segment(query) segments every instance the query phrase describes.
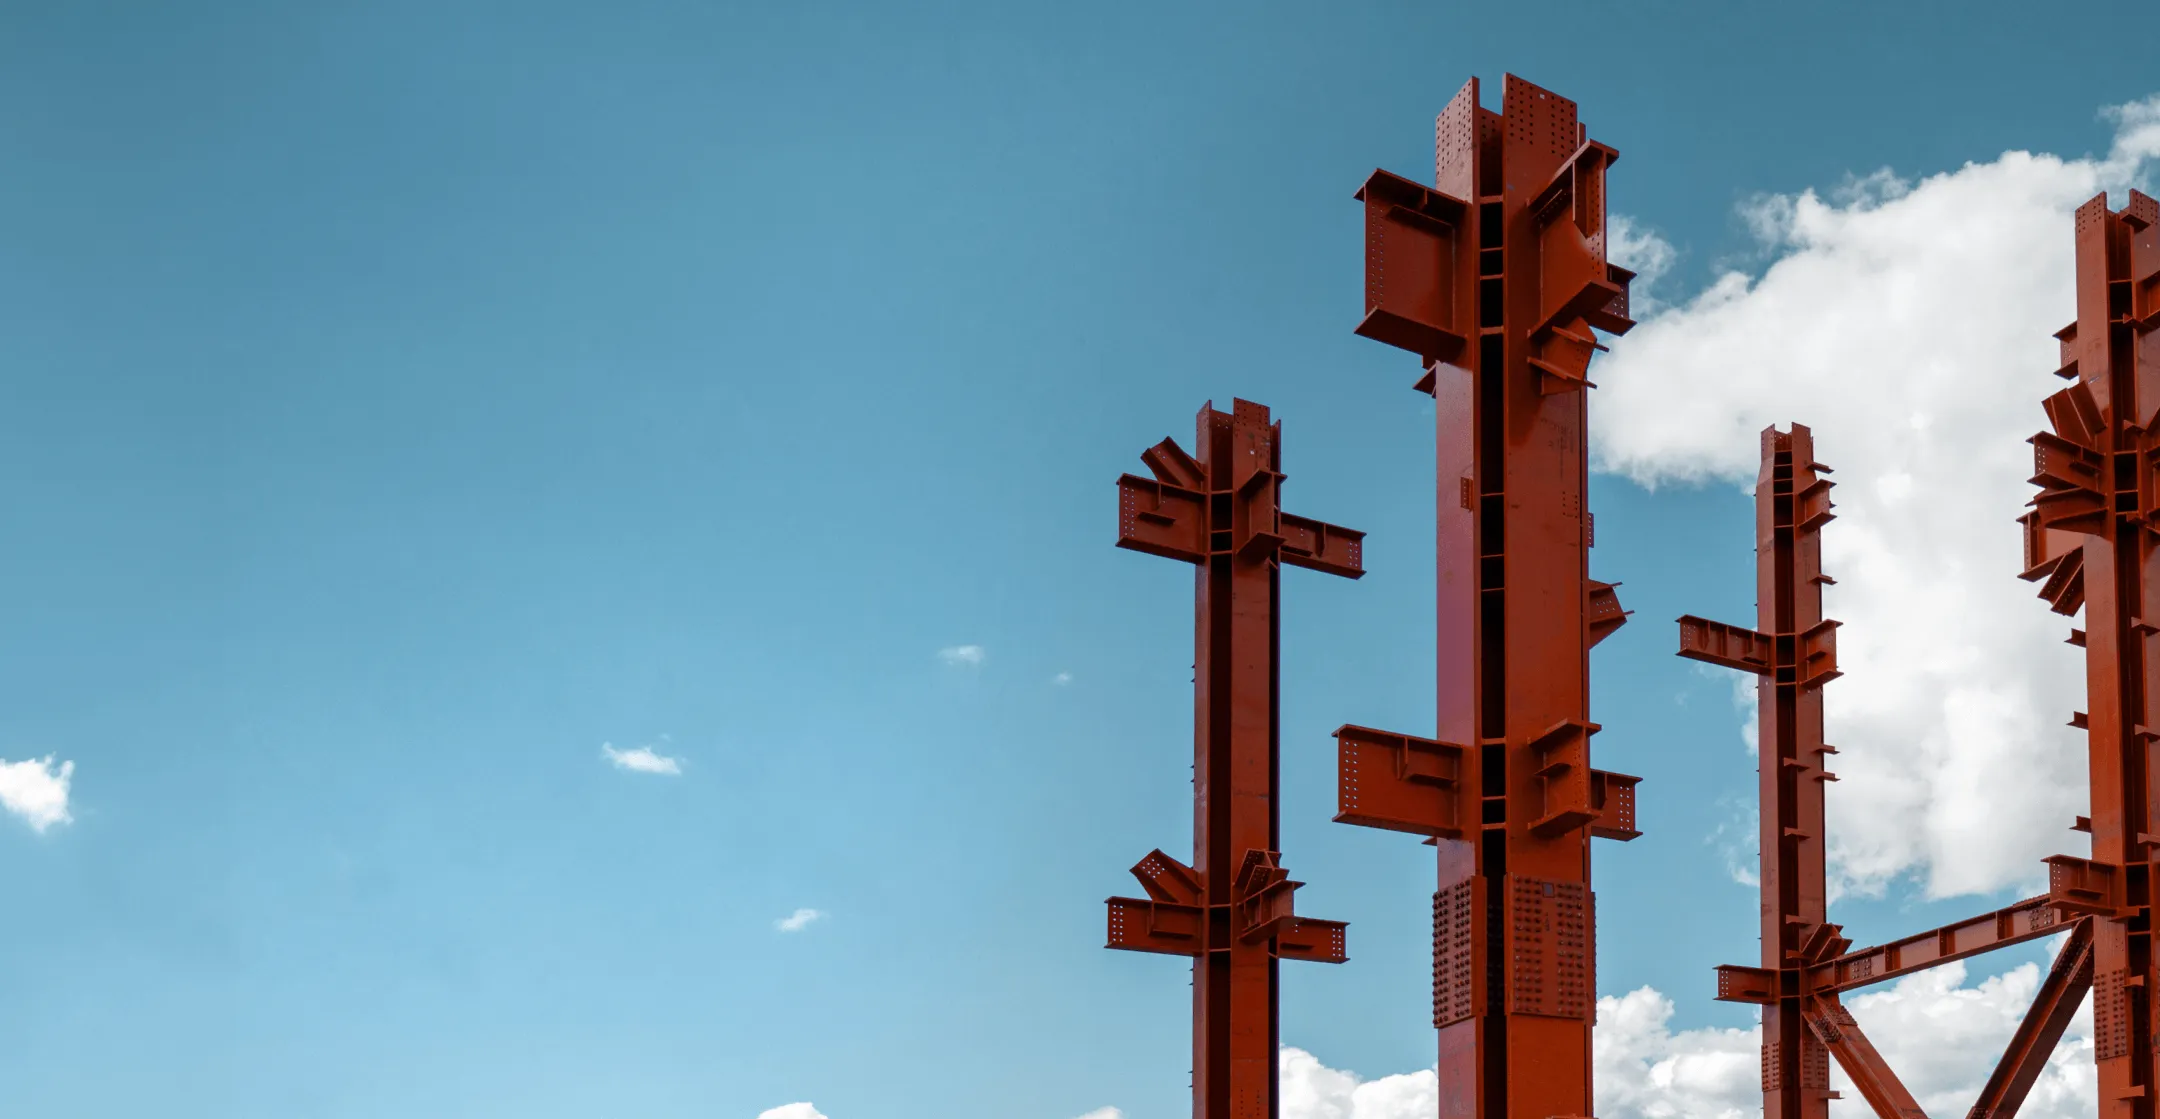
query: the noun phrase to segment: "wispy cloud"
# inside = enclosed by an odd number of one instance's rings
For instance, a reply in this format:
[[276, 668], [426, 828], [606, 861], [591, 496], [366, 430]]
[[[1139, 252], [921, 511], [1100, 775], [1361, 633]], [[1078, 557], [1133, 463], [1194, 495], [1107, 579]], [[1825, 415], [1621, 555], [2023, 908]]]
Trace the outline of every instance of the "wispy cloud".
[[[656, 752], [651, 745], [643, 745], [627, 750], [618, 749], [609, 744], [604, 743], [601, 749], [603, 756], [617, 768], [635, 772], [674, 776], [681, 774], [681, 759]], [[668, 740], [663, 736], [663, 744]]]
[[1662, 307], [1655, 297], [1654, 287], [1671, 269], [1678, 256], [1676, 249], [1654, 230], [1640, 225], [1625, 214], [1613, 214], [1609, 224], [1608, 252], [1612, 262], [1638, 273], [1630, 286], [1630, 305], [1638, 317], [1653, 313]]
[[819, 910], [805, 907], [796, 909], [791, 915], [774, 921], [774, 927], [779, 931], [785, 933], [793, 933], [801, 931], [809, 925], [825, 917], [825, 913]]
[[984, 663], [986, 656], [984, 647], [980, 645], [968, 644], [943, 648], [937, 654], [940, 660], [947, 665], [971, 667], [978, 667]]
[[69, 806], [70, 788], [74, 765], [72, 761], [59, 762], [56, 768], [54, 757], [49, 755], [42, 759], [28, 759], [18, 762], [0, 761], [0, 807], [22, 819], [37, 832], [42, 833], [52, 826], [72, 822]]
[[1070, 672], [1064, 671], [1060, 671], [1053, 676], [1052, 681], [1055, 685], [1062, 686], [1069, 685], [1073, 680], [1073, 676]]

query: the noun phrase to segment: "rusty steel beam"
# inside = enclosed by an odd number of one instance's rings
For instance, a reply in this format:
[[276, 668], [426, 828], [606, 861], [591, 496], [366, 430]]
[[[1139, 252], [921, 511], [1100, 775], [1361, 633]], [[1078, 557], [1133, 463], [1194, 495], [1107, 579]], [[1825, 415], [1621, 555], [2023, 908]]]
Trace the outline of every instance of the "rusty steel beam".
[[1925, 1119], [1924, 1111], [1883, 1059], [1847, 1009], [1833, 998], [1811, 995], [1805, 999], [1803, 1017], [1812, 1035], [1835, 1057], [1864, 1099], [1881, 1119]]
[[1379, 170], [1356, 193], [1365, 208], [1365, 312], [1357, 333], [1418, 354], [1436, 414], [1438, 716], [1433, 738], [1345, 725], [1338, 733], [1340, 821], [1427, 836], [1437, 850], [1439, 889], [1434, 895], [1433, 1024], [1439, 1029], [1439, 1114], [1445, 1119], [1541, 1119], [1592, 1116], [1591, 1029], [1595, 1011], [1595, 931], [1590, 839], [1633, 839], [1636, 778], [1591, 768], [1587, 653], [1626, 619], [1612, 585], [1589, 578], [1592, 521], [1587, 506], [1587, 371], [1600, 331], [1628, 330], [1628, 272], [1606, 261], [1606, 172], [1618, 153], [1588, 138], [1573, 102], [1509, 75], [1500, 112], [1481, 106], [1477, 80], [1467, 83], [1437, 118], [1434, 187]]
[[2160, 721], [2160, 650], [2154, 647], [2160, 556], [2160, 428], [2154, 424], [2160, 400], [2160, 205], [2133, 190], [2121, 211], [2110, 211], [2102, 194], [2075, 212], [2075, 322], [2060, 331], [2060, 376], [2071, 382], [2044, 402], [2051, 429], [2033, 437], [2036, 494], [2025, 517], [2026, 579], [2041, 583], [2041, 594], [2059, 614], [2085, 613], [2084, 625], [2070, 640], [2086, 648], [2087, 709], [2070, 721], [2087, 732], [2090, 785], [2090, 855], [2050, 858], [2050, 895], [2066, 913], [2091, 915], [2095, 1053], [2101, 1119], [2152, 1119], [2156, 1110], [2154, 991], [2160, 980], [2152, 928], [2153, 861], [2160, 836], [2160, 761], [2154, 755]]
[[[1761, 465], [1755, 490], [1758, 598], [1755, 630], [1687, 617], [1680, 618], [1680, 655], [1758, 675], [1761, 931], [1761, 967], [1719, 969], [1719, 998], [1763, 1005], [1761, 1081], [1766, 1119], [1827, 1119], [1830, 1088], [1824, 1033], [1848, 1021], [1833, 992], [1812, 995], [1806, 983], [1809, 968], [1842, 955], [1851, 945], [1827, 918], [1824, 788], [1834, 778], [1824, 760], [1836, 750], [1823, 742], [1822, 686], [1837, 676], [1834, 637], [1837, 623], [1823, 619], [1819, 531], [1832, 518], [1828, 469], [1815, 461], [1811, 431], [1795, 423], [1788, 433], [1769, 427], [1761, 435]], [[1877, 1060], [1846, 1046], [1878, 1084], [1868, 1060]]]
[[2093, 973], [2092, 921], [2079, 920], [2057, 955], [2055, 961], [1997, 1065], [1966, 1119], [2011, 1119], [2022, 1104], [2091, 987]]
[[1119, 479], [1119, 547], [1195, 564], [1196, 574], [1194, 793], [1194, 863], [1189, 867], [1157, 849], [1132, 869], [1148, 897], [1108, 899], [1108, 947], [1193, 957], [1193, 1114], [1196, 1119], [1267, 1119], [1278, 1114], [1278, 959], [1343, 963], [1345, 924], [1298, 916], [1292, 898], [1299, 885], [1279, 865], [1279, 568], [1285, 563], [1352, 578], [1362, 576], [1362, 533], [1281, 513], [1281, 430], [1263, 406], [1238, 399], [1229, 414], [1205, 406], [1197, 416], [1197, 458], [1167, 439], [1141, 456], [1154, 476]]
[[[1849, 951], [1808, 967], [1804, 985], [1810, 991], [1839, 993], [1887, 981], [1953, 961], [2065, 931], [2050, 895], [2040, 895], [1997, 910], [1877, 946]], [[1775, 974], [1762, 968], [1720, 967], [1720, 998], [1726, 1001], [1764, 1001], [1748, 992], [1775, 991]]]

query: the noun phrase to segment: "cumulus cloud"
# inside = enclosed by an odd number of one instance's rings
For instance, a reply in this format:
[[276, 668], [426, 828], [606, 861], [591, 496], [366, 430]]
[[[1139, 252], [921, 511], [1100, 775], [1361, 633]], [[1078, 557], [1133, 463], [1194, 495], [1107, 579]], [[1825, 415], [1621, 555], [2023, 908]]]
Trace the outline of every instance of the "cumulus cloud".
[[1593, 1066], [1599, 1119], [1733, 1119], [1761, 1112], [1760, 1029], [1710, 1028], [1672, 1031], [1669, 1024], [1675, 1007], [1669, 998], [1646, 986], [1624, 995], [1600, 998], [1593, 1040]]
[[643, 745], [623, 751], [605, 743], [601, 747], [603, 756], [617, 768], [635, 772], [675, 776], [681, 774], [681, 759], [657, 753], [651, 745]]
[[[1847, 999], [1849, 1010], [1924, 1110], [1932, 1115], [1962, 1114], [1969, 1109], [2008, 1039], [2030, 1004], [2044, 974], [2039, 965], [2030, 962], [1968, 988], [1964, 964], [1954, 963], [1907, 977], [1888, 989]], [[2023, 1119], [2060, 1119], [2097, 1114], [2098, 1104], [2090, 1002], [2086, 1001], [2017, 1114]], [[1840, 1119], [1865, 1119], [1873, 1113], [1846, 1083], [1845, 1099], [1832, 1104], [1832, 1114]]]
[[1064, 686], [1069, 685], [1073, 679], [1072, 673], [1065, 671], [1060, 671], [1053, 676], [1052, 682], [1059, 686]]
[[1279, 1080], [1282, 1119], [1428, 1119], [1439, 1110], [1436, 1070], [1428, 1069], [1366, 1081], [1350, 1072], [1326, 1067], [1310, 1053], [1286, 1045], [1279, 1054]]
[[792, 914], [774, 921], [774, 927], [779, 931], [785, 933], [796, 933], [826, 916], [824, 912], [811, 908], [798, 908]]
[[1104, 1107], [1082, 1115], [1077, 1119], [1123, 1119], [1123, 1114], [1119, 1109], [1112, 1107]]
[[17, 762], [0, 761], [0, 807], [21, 819], [37, 832], [42, 833], [57, 824], [64, 824], [73, 821], [69, 809], [70, 790], [74, 765], [73, 761], [62, 761], [55, 765], [55, 758], [49, 755], [42, 759], [28, 759]]
[[[1739, 1119], [1761, 1113], [1759, 1028], [1672, 1029], [1673, 1002], [1647, 986], [1624, 995], [1600, 998], [1592, 1046], [1599, 1119]], [[2030, 962], [1969, 987], [1962, 963], [1911, 975], [1886, 989], [1849, 998], [1848, 1006], [1886, 1060], [1930, 1115], [1956, 1115], [1969, 1109], [2038, 987], [2042, 970]], [[1433, 1068], [1369, 1080], [1325, 1065], [1308, 1052], [1285, 1046], [1280, 1056], [1283, 1119], [1427, 1119], [1437, 1111], [1437, 1076]], [[2093, 1114], [2097, 1106], [2089, 1004], [2076, 1018], [2019, 1112], [2021, 1119], [2066, 1119]], [[1830, 1107], [1836, 1119], [1865, 1119], [1872, 1114], [1841, 1071], [1833, 1071], [1833, 1083], [1844, 1095]]]
[[[1969, 1110], [2037, 990], [2043, 969], [2029, 962], [1968, 987], [1962, 962], [1914, 974], [1884, 989], [1849, 997], [1846, 1004], [1885, 1060], [1930, 1115], [1957, 1115]], [[1598, 1116], [1613, 1119], [1734, 1119], [1761, 1114], [1759, 1028], [1671, 1030], [1672, 1002], [1647, 986], [1623, 996], [1601, 998], [1594, 1047]], [[2019, 1112], [2022, 1119], [2067, 1119], [2094, 1114], [2097, 1102], [2089, 1006], [2079, 1013]], [[1832, 1069], [1833, 1084], [1844, 1096], [1830, 1106], [1836, 1119], [1869, 1119], [1873, 1114], [1841, 1070]]]
[[980, 645], [968, 644], [943, 648], [938, 653], [939, 659], [945, 664], [954, 666], [977, 667], [984, 663], [986, 656], [984, 647]]
[[[1934, 898], [2037, 882], [2040, 858], [2071, 846], [2067, 828], [2085, 800], [2081, 741], [2064, 724], [2083, 699], [2081, 661], [2064, 642], [2069, 626], [2014, 577], [2023, 565], [2017, 518], [2031, 492], [2028, 437], [2044, 425], [2039, 401], [2058, 386], [2055, 331], [2073, 318], [2071, 212], [2088, 197], [2129, 185], [2160, 152], [2160, 97], [2110, 111], [2118, 133], [2104, 158], [2014, 152], [1912, 182], [1886, 171], [1852, 180], [1836, 191], [1761, 198], [1744, 210], [1768, 262], [1758, 276], [1727, 271], [1702, 291], [1644, 319], [1594, 370], [1593, 435], [1596, 467], [1648, 485], [1706, 482], [1752, 486], [1762, 427], [1799, 421], [1814, 428], [1818, 459], [1836, 468], [1838, 519], [1825, 532], [1826, 613], [1845, 622], [1837, 637], [1843, 678], [1829, 686], [1827, 722], [1841, 780], [1830, 800], [1829, 853], [1838, 887], [1870, 894], [1911, 873]], [[1632, 228], [1620, 241], [1652, 275], [1671, 260], [1652, 235]]]

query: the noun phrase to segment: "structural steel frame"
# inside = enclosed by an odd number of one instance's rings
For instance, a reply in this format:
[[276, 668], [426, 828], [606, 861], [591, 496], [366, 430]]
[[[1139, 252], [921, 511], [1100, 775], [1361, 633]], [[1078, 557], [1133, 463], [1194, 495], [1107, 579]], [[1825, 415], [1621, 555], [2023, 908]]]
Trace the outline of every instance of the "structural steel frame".
[[1829, 1059], [1833, 1057], [1881, 1119], [1923, 1119], [1925, 1113], [1841, 1003], [1842, 993], [1983, 952], [2070, 930], [2071, 934], [1972, 1109], [1968, 1119], [2007, 1119], [2021, 1105], [2086, 993], [2093, 977], [2092, 922], [2064, 923], [2058, 901], [2047, 894], [1885, 945], [1856, 951], [1827, 915], [1824, 791], [1835, 778], [1824, 763], [1837, 750], [1823, 741], [1823, 686], [1837, 678], [1836, 623], [1822, 616], [1822, 587], [1835, 582], [1820, 569], [1820, 532], [1833, 517], [1828, 467], [1816, 462], [1810, 429], [1794, 423], [1789, 432], [1765, 429], [1757, 488], [1758, 628], [1749, 630], [1690, 616], [1680, 618], [1680, 655], [1758, 674], [1761, 928], [1761, 967], [1720, 966], [1717, 998], [1762, 1006], [1761, 1082], [1766, 1119], [1826, 1119], [1830, 1099]]
[[2051, 429], [2034, 436], [2033, 510], [2023, 517], [2026, 578], [2058, 614], [2086, 617], [2068, 642], [2086, 650], [2088, 711], [2073, 712], [2069, 725], [2087, 731], [2091, 808], [2072, 827], [2091, 836], [2091, 855], [2050, 857], [2048, 894], [1875, 948], [1853, 951], [1824, 911], [1822, 836], [1823, 755], [1820, 686], [1836, 676], [1834, 623], [1822, 620], [1819, 530], [1830, 519], [1828, 489], [1806, 428], [1766, 432], [1758, 488], [1758, 632], [1682, 617], [1682, 655], [1765, 674], [1760, 687], [1763, 929], [1762, 967], [1720, 967], [1718, 998], [1764, 1006], [1763, 1086], [1768, 1119], [1823, 1119], [1830, 1098], [1825, 1051], [1834, 1056], [1882, 1119], [1918, 1119], [1923, 1113], [1838, 1002], [1840, 993], [1988, 950], [2068, 931], [2046, 978], [1967, 1118], [2009, 1119], [2020, 1107], [2088, 991], [2094, 995], [2095, 1054], [2102, 1119], [2154, 1119], [2159, 1048], [2152, 997], [2160, 976], [2152, 935], [2154, 867], [2160, 841], [2160, 645], [2160, 627], [2146, 620], [2160, 589], [2160, 343], [2150, 335], [2160, 327], [2160, 202], [2133, 190], [2123, 210], [2110, 212], [2103, 194], [2075, 213], [2077, 320], [2060, 332], [2060, 376], [2071, 383], [2044, 402]]
[[2073, 714], [2070, 724], [2087, 731], [2091, 812], [2073, 826], [2090, 834], [2090, 857], [2051, 856], [2049, 900], [2066, 914], [2088, 914], [2100, 1113], [2103, 1119], [2151, 1119], [2156, 1105], [2155, 985], [2160, 983], [2152, 929], [2155, 849], [2160, 843], [2160, 762], [2153, 751], [2160, 740], [2160, 630], [2150, 619], [2160, 594], [2160, 337], [2160, 203], [2133, 190], [2123, 210], [2110, 212], [2103, 194], [2076, 210], [2076, 320], [2060, 332], [2060, 376], [2072, 383], [2044, 402], [2051, 429], [2033, 437], [2037, 494], [2024, 518], [2028, 580], [2041, 583], [2040, 594], [2058, 614], [2085, 613], [2085, 629], [2072, 629], [2069, 641], [2086, 649], [2088, 711]]
[[1834, 778], [1824, 760], [1837, 750], [1823, 741], [1822, 687], [1839, 676], [1835, 640], [1838, 623], [1822, 616], [1822, 586], [1833, 581], [1820, 570], [1820, 529], [1833, 518], [1828, 467], [1815, 461], [1811, 431], [1796, 423], [1789, 432], [1765, 429], [1756, 491], [1758, 614], [1754, 630], [1686, 615], [1680, 619], [1680, 655], [1758, 674], [1761, 927], [1762, 967], [1719, 969], [1719, 998], [1763, 1005], [1761, 1081], [1766, 1119], [1825, 1119], [1831, 1098], [1828, 1062], [1833, 1054], [1879, 1115], [1918, 1117], [1918, 1106], [1839, 1001], [1837, 987], [1810, 983], [1852, 946], [1827, 916], [1824, 790]]
[[[1433, 894], [1433, 1023], [1439, 1032], [1439, 1114], [1446, 1119], [1581, 1119], [1592, 1114], [1591, 1039], [1596, 993], [1591, 838], [1634, 839], [1636, 778], [1589, 766], [1588, 651], [1626, 619], [1611, 586], [1588, 577], [1595, 523], [1586, 506], [1587, 373], [1599, 331], [1628, 331], [1628, 271], [1606, 261], [1605, 175], [1618, 153], [1588, 138], [1572, 102], [1509, 74], [1501, 112], [1484, 109], [1473, 78], [1437, 117], [1434, 188], [1378, 170], [1365, 182], [1366, 292], [1359, 334], [1419, 354], [1436, 415], [1438, 676], [1436, 738], [1345, 725], [1337, 730], [1339, 822], [1423, 835], [1436, 848], [1440, 890]], [[2160, 558], [2160, 202], [2133, 190], [2119, 212], [2097, 196], [2076, 211], [2076, 321], [2058, 333], [2065, 387], [2044, 402], [2051, 429], [2033, 437], [2037, 494], [2023, 518], [2026, 578], [2058, 614], [2086, 616], [2068, 642], [2085, 650], [2089, 709], [2070, 719], [2088, 735], [2091, 853], [2049, 857], [2049, 893], [1922, 933], [1857, 951], [1827, 913], [1825, 814], [1824, 686], [1837, 678], [1837, 622], [1823, 618], [1822, 529], [1835, 515], [1809, 428], [1765, 429], [1756, 491], [1758, 603], [1754, 629], [1682, 616], [1679, 655], [1758, 675], [1761, 963], [1718, 967], [1718, 999], [1760, 1005], [1765, 1119], [1827, 1119], [1833, 1058], [1881, 1119], [1926, 1118], [1841, 1001], [1844, 993], [2001, 947], [2066, 933], [2052, 968], [1966, 1119], [2011, 1119], [2090, 990], [2102, 1119], [2160, 1119], [2160, 958], [2153, 927], [2160, 826]], [[1194, 1115], [1200, 1119], [1276, 1119], [1279, 959], [1344, 962], [1345, 924], [1297, 916], [1279, 851], [1279, 586], [1281, 564], [1360, 578], [1363, 534], [1282, 513], [1280, 429], [1264, 407], [1238, 399], [1230, 413], [1201, 409], [1194, 456], [1167, 439], [1142, 455], [1154, 477], [1120, 477], [1120, 546], [1196, 565], [1194, 865], [1154, 850], [1133, 869], [1148, 897], [1108, 899], [1108, 947], [1194, 957]]]
[[1288, 564], [1355, 579], [1362, 576], [1362, 533], [1281, 512], [1281, 430], [1261, 405], [1237, 399], [1230, 414], [1205, 406], [1197, 416], [1196, 458], [1168, 438], [1142, 455], [1153, 476], [1119, 478], [1119, 547], [1195, 564], [1194, 767], [1194, 865], [1188, 866], [1156, 849], [1132, 869], [1148, 897], [1108, 899], [1108, 948], [1193, 956], [1193, 1113], [1196, 1119], [1274, 1119], [1278, 1114], [1278, 959], [1344, 962], [1346, 924], [1296, 916], [1292, 896], [1302, 883], [1288, 880], [1279, 855], [1279, 566]]
[[1338, 730], [1339, 821], [1423, 835], [1436, 847], [1440, 889], [1433, 895], [1433, 1023], [1439, 1030], [1439, 1114], [1450, 1119], [1546, 1119], [1591, 1116], [1591, 1031], [1595, 1013], [1595, 930], [1589, 839], [1633, 839], [1636, 778], [1590, 768], [1587, 651], [1626, 620], [1611, 586], [1587, 575], [1594, 525], [1586, 506], [1586, 374], [1599, 331], [1627, 331], [1629, 272], [1606, 262], [1605, 173], [1618, 153], [1588, 138], [1571, 101], [1510, 75], [1499, 113], [1482, 108], [1473, 78], [1437, 118], [1434, 188], [1377, 170], [1356, 195], [1366, 208], [1366, 300], [1358, 333], [1418, 354], [1426, 372], [1417, 387], [1435, 397], [1438, 479], [1438, 701], [1435, 739], [1346, 725]]

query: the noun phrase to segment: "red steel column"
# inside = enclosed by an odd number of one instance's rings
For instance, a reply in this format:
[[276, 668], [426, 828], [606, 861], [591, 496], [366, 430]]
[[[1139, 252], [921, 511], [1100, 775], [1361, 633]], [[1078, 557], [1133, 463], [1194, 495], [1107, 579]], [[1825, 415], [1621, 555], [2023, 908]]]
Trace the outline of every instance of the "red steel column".
[[1193, 1113], [1199, 1119], [1274, 1119], [1279, 1114], [1277, 958], [1343, 962], [1345, 924], [1296, 917], [1291, 900], [1297, 886], [1280, 867], [1278, 790], [1279, 564], [1288, 563], [1353, 578], [1361, 577], [1362, 534], [1280, 512], [1280, 430], [1264, 407], [1238, 399], [1229, 415], [1205, 406], [1197, 418], [1197, 459], [1168, 439], [1142, 456], [1155, 477], [1121, 477], [1119, 546], [1196, 564], [1194, 865], [1189, 867], [1156, 850], [1133, 869], [1149, 898], [1108, 898], [1108, 947], [1194, 956]]
[[1830, 1099], [1829, 1058], [1834, 1055], [1874, 1111], [1888, 1119], [1910, 1119], [1921, 1111], [1840, 1002], [1835, 983], [1818, 983], [1852, 945], [1828, 919], [1825, 849], [1826, 756], [1837, 751], [1823, 741], [1822, 686], [1837, 677], [1835, 623], [1822, 617], [1822, 586], [1833, 581], [1821, 572], [1820, 531], [1833, 518], [1827, 467], [1816, 462], [1810, 429], [1796, 423], [1789, 432], [1765, 429], [1757, 488], [1758, 629], [1750, 630], [1690, 616], [1679, 618], [1681, 656], [1758, 673], [1761, 967], [1720, 967], [1718, 998], [1762, 1005], [1761, 1081], [1766, 1119], [1826, 1119]]
[[[1758, 673], [1761, 967], [1772, 997], [1763, 1004], [1761, 1074], [1765, 1119], [1827, 1119], [1830, 1090], [1827, 1048], [1807, 1026], [1807, 968], [1851, 946], [1827, 920], [1826, 893], [1824, 782], [1832, 779], [1824, 759], [1836, 749], [1823, 742], [1822, 685], [1836, 677], [1835, 622], [1823, 619], [1819, 529], [1832, 518], [1828, 469], [1813, 461], [1812, 435], [1796, 423], [1789, 434], [1769, 428], [1762, 433], [1762, 461], [1756, 487], [1758, 591], [1755, 631], [1688, 616], [1680, 618], [1680, 655]], [[1736, 982], [1721, 973], [1721, 997], [1734, 998]]]
[[2076, 321], [2059, 333], [2063, 377], [2073, 383], [2045, 401], [2052, 430], [2035, 436], [2035, 509], [2025, 516], [2028, 579], [2042, 582], [2041, 596], [2063, 615], [2085, 610], [2085, 630], [2073, 630], [2070, 641], [2087, 649], [2088, 711], [2073, 714], [2071, 724], [2088, 730], [2091, 815], [2076, 826], [2091, 833], [2091, 858], [2051, 857], [2050, 898], [2068, 913], [2092, 913], [2095, 1052], [2102, 1119], [2151, 1119], [2155, 1112], [2154, 992], [2160, 981], [2152, 936], [2154, 845], [2160, 841], [2160, 765], [2153, 753], [2160, 736], [2160, 631], [2153, 611], [2160, 606], [2160, 430], [2154, 425], [2160, 401], [2160, 206], [2153, 199], [2134, 191], [2122, 211], [2110, 212], [2102, 195], [2076, 211]]
[[1434, 1023], [1439, 1029], [1440, 1114], [1451, 1119], [1546, 1119], [1592, 1115], [1591, 1034], [1596, 998], [1590, 836], [1633, 838], [1634, 778], [1589, 767], [1588, 649], [1625, 619], [1610, 586], [1588, 578], [1586, 374], [1598, 330], [1627, 331], [1627, 272], [1606, 263], [1605, 172], [1618, 153], [1588, 138], [1571, 101], [1509, 75], [1501, 113], [1481, 108], [1475, 79], [1459, 92], [1436, 121], [1436, 190], [1378, 171], [1357, 195], [1366, 205], [1366, 314], [1357, 332], [1419, 354], [1427, 373], [1418, 386], [1435, 397], [1438, 480], [1438, 699], [1434, 740], [1347, 726], [1339, 730], [1341, 820], [1431, 836], [1441, 887], [1434, 897]]

